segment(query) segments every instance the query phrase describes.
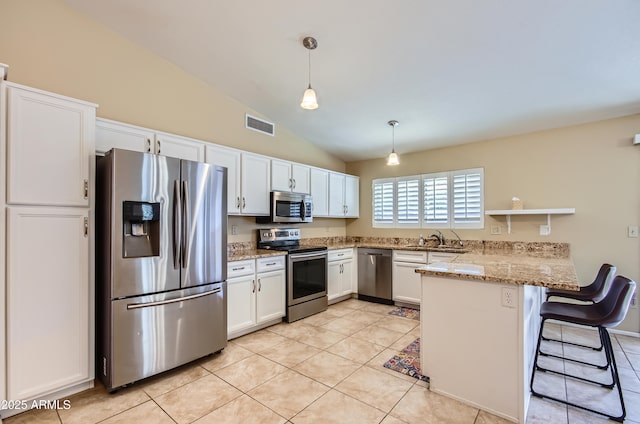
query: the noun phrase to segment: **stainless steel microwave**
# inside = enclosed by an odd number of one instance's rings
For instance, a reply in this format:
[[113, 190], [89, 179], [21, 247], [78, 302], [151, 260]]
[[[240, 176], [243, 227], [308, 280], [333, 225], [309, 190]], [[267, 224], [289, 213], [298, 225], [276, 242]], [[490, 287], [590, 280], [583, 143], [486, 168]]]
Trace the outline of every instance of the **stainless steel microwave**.
[[287, 192], [272, 191], [270, 202], [270, 221], [274, 223], [303, 223], [312, 222], [312, 196], [308, 194]]

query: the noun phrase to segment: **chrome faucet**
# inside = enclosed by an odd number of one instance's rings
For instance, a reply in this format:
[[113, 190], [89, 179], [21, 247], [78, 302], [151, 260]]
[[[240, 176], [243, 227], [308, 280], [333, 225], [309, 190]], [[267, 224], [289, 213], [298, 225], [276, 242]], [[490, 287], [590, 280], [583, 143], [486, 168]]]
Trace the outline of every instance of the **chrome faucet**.
[[434, 238], [439, 241], [439, 246], [443, 246], [445, 243], [445, 239], [443, 234], [438, 230], [435, 231], [437, 231], [437, 235], [436, 233], [432, 233], [429, 237], [430, 238]]
[[454, 230], [450, 229], [451, 232], [457, 237], [458, 241], [459, 242], [457, 242], [460, 247], [463, 247], [464, 245], [460, 237]]

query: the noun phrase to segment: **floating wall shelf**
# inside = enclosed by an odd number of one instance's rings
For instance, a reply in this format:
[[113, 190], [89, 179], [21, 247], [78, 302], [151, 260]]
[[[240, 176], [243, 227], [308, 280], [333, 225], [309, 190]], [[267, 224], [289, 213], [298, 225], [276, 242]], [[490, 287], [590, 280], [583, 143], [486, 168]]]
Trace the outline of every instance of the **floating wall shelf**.
[[486, 210], [484, 214], [494, 216], [506, 216], [508, 233], [511, 234], [511, 215], [547, 215], [547, 219], [548, 235], [551, 231], [551, 215], [570, 214], [575, 214], [575, 208], [558, 208], [556, 209], [533, 209], [511, 210]]

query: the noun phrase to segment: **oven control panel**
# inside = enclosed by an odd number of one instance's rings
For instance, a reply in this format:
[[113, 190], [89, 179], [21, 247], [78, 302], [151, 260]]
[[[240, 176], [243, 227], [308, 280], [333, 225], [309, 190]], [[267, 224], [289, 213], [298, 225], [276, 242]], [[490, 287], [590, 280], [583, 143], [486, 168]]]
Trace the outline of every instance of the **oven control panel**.
[[259, 236], [259, 240], [262, 242], [286, 241], [293, 240], [300, 240], [301, 236], [301, 231], [297, 228], [287, 228], [283, 229], [277, 228], [272, 228], [268, 229], [258, 229]]

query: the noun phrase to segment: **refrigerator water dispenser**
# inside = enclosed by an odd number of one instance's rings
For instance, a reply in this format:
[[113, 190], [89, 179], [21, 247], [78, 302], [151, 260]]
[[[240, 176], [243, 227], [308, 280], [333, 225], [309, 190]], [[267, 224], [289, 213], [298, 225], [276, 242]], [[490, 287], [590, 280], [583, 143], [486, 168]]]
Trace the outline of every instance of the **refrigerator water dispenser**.
[[160, 246], [160, 203], [154, 203], [131, 201], [123, 201], [123, 257], [128, 258], [159, 256]]

